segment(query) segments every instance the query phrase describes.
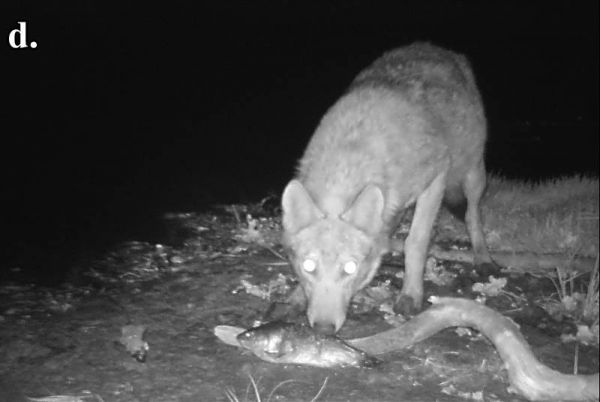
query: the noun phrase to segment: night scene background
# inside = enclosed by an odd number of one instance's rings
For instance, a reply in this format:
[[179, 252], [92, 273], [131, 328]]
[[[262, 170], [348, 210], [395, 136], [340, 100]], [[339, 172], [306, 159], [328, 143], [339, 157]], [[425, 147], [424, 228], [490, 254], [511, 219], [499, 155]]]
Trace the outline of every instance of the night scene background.
[[[214, 204], [257, 201], [271, 193], [279, 194], [294, 172], [295, 164], [322, 115], [360, 71], [387, 50], [419, 40], [429, 41], [469, 56], [486, 106], [490, 135], [487, 153], [487, 169], [508, 177], [535, 180], [576, 173], [598, 176], [598, 1], [526, 2], [411, 1], [389, 3], [352, 0], [329, 2], [173, 2], [133, 4], [84, 0], [75, 2], [11, 2], [1, 15], [3, 43], [0, 60], [2, 67], [2, 134], [0, 166], [3, 204], [0, 215], [3, 236], [0, 279], [10, 277], [10, 268], [19, 267], [32, 279], [59, 283], [66, 268], [80, 258], [124, 239], [159, 240], [161, 236], [160, 216], [169, 211], [199, 211]], [[20, 20], [27, 22], [27, 41], [37, 41], [37, 49], [11, 49], [6, 38]]]

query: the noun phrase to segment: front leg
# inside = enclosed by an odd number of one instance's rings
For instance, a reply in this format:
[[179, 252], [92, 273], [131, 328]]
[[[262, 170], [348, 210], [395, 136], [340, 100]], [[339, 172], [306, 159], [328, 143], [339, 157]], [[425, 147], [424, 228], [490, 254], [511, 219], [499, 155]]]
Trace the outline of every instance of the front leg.
[[423, 273], [426, 260], [427, 252], [433, 226], [442, 201], [445, 185], [446, 171], [438, 175], [417, 199], [415, 210], [408, 237], [405, 242], [405, 272], [402, 290], [400, 296], [396, 302], [395, 310], [401, 314], [412, 315], [421, 309], [423, 296]]

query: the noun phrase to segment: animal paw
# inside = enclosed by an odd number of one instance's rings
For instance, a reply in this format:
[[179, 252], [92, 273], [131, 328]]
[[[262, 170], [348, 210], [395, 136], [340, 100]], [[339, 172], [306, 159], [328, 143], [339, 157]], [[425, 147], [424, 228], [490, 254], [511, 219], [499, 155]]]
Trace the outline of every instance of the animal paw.
[[394, 305], [394, 311], [396, 314], [400, 314], [406, 318], [411, 317], [415, 315], [421, 311], [422, 305], [422, 300], [415, 300], [412, 296], [405, 294], [400, 294], [396, 299]]

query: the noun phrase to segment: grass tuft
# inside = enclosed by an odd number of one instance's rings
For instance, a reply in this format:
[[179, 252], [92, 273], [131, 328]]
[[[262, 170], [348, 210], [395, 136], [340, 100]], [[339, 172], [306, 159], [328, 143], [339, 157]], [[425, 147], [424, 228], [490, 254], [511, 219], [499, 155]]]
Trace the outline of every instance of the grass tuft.
[[[249, 402], [249, 394], [250, 388], [254, 394], [254, 402], [262, 402], [262, 399], [259, 390], [258, 384], [251, 375], [249, 375], [250, 383], [247, 388], [245, 397], [242, 402]], [[265, 402], [270, 402], [273, 397], [278, 389], [284, 385], [291, 383], [298, 383], [301, 381], [291, 379], [280, 382], [271, 390]], [[227, 387], [224, 393], [227, 398], [229, 402], [241, 402], [237, 396], [233, 388]], [[326, 377], [323, 383], [316, 394], [313, 398], [311, 398], [310, 402], [316, 402], [325, 390], [329, 377]]]

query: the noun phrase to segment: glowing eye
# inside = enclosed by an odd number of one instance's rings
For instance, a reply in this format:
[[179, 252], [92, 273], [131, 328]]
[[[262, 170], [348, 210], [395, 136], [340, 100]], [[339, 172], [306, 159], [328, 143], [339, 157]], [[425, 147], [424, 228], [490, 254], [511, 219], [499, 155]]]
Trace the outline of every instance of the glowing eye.
[[316, 263], [314, 260], [310, 259], [307, 259], [303, 261], [302, 266], [305, 271], [309, 272], [313, 272], [316, 268]]
[[357, 269], [357, 265], [356, 262], [352, 261], [349, 261], [344, 264], [344, 272], [347, 274], [351, 274], [355, 273]]

